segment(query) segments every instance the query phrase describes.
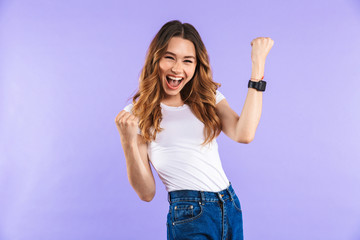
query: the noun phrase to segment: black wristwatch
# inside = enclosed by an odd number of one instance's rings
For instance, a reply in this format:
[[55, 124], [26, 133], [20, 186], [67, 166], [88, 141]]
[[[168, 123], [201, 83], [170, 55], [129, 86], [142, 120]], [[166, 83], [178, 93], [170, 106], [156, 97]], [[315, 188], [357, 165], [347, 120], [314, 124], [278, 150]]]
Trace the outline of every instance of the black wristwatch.
[[248, 88], [254, 88], [259, 91], [265, 91], [266, 85], [266, 81], [261, 80], [258, 82], [253, 81], [249, 80], [248, 84]]

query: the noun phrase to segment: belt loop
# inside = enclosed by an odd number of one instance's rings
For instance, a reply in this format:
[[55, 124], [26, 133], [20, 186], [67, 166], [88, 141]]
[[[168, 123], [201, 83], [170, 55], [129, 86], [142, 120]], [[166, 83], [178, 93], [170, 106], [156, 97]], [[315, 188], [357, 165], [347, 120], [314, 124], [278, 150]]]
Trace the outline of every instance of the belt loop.
[[[228, 192], [230, 196], [231, 200], [232, 201], [233, 201], [233, 197], [232, 193], [229, 188], [231, 186], [229, 185], [230, 186], [225, 189], [228, 191]], [[230, 184], [231, 184], [231, 183], [230, 182]]]
[[205, 192], [201, 191], [200, 190], [201, 200], [200, 204], [204, 205], [205, 204], [204, 201], [205, 203], [205, 198], [204, 193]]

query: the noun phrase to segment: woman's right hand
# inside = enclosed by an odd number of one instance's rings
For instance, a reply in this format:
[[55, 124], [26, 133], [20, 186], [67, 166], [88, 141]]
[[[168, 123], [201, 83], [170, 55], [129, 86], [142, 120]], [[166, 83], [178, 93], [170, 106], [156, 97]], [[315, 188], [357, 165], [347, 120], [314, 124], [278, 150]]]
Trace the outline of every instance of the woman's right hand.
[[123, 142], [131, 143], [135, 143], [137, 142], [138, 122], [138, 118], [132, 114], [124, 110], [123, 110], [116, 116], [115, 121], [118, 130], [120, 134], [121, 140]]

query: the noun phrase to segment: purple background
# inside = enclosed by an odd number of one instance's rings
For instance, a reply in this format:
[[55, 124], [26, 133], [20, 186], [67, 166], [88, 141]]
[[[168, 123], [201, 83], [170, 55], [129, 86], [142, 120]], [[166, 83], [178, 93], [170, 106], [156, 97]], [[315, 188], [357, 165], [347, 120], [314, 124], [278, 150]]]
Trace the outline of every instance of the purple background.
[[221, 91], [235, 111], [240, 114], [246, 97], [248, 80], [251, 74], [250, 41], [258, 36], [271, 37], [275, 43], [268, 56], [265, 68], [265, 79], [268, 83], [267, 90], [263, 95], [263, 111], [254, 141], [249, 144], [237, 144], [221, 133], [218, 140], [224, 170], [239, 196], [243, 210], [245, 239], [250, 240], [319, 240], [360, 240], [360, 82], [360, 3], [354, 0], [256, 1], [114, 1], [30, 1], [4, 0], [0, 5], [0, 240], [59, 240], [166, 239], [167, 191], [153, 169], [158, 191], [152, 202], [142, 202], [128, 182], [124, 155], [114, 120], [136, 90], [140, 73], [150, 41], [165, 22], [176, 19], [193, 24], [201, 35], [209, 53], [215, 81], [222, 83]]

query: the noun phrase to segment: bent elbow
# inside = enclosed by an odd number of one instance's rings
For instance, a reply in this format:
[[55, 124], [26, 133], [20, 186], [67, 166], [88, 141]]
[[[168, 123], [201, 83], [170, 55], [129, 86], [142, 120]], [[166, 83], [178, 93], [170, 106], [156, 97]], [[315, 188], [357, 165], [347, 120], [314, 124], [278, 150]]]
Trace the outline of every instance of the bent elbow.
[[239, 143], [248, 144], [254, 140], [254, 137], [247, 137], [245, 138], [241, 138], [236, 141]]
[[143, 201], [147, 202], [151, 202], [153, 199], [155, 195], [155, 191], [154, 193], [148, 195], [140, 196], [140, 199]]
[[154, 197], [142, 197], [141, 200], [147, 202], [151, 202], [153, 198]]

